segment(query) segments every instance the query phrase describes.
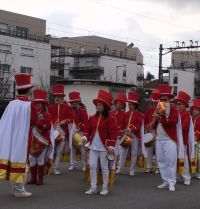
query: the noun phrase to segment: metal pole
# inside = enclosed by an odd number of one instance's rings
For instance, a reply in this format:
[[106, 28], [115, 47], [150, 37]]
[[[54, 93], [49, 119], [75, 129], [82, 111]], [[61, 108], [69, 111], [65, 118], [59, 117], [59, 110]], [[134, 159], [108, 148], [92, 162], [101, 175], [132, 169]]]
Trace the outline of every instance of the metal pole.
[[163, 46], [164, 45], [160, 44], [159, 51], [159, 72], [158, 79], [159, 77], [159, 82], [162, 83], [162, 79], [163, 81], [162, 76], [162, 54]]

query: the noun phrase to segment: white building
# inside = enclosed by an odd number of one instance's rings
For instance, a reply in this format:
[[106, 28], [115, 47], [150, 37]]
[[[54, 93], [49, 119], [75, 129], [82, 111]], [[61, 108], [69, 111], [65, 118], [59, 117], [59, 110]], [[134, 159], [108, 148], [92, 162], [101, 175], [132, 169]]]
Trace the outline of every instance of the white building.
[[142, 85], [142, 79], [144, 74], [143, 63], [143, 57], [139, 49], [135, 47], [131, 48], [126, 44], [128, 43], [118, 41], [95, 36], [87, 36], [85, 37], [65, 38], [51, 39], [50, 41], [53, 46], [52, 49], [52, 56], [51, 75], [71, 79], [91, 79], [96, 80], [116, 82], [137, 85]]
[[175, 94], [176, 96], [179, 91], [185, 91], [189, 94], [192, 99], [196, 97], [200, 97], [200, 52], [198, 51], [176, 51], [172, 53], [172, 63], [171, 67], [169, 71], [170, 76], [169, 83], [173, 88], [174, 96]]
[[33, 75], [32, 80], [35, 86], [40, 87], [46, 88], [46, 89], [50, 87], [50, 73], [51, 51], [51, 46], [45, 34], [46, 21], [41, 19], [26, 16], [6, 11], [0, 10], [1, 23], [0, 24], [0, 77], [2, 82], [0, 84], [1, 89], [0, 93], [1, 99], [6, 98], [12, 98], [13, 96], [12, 91], [13, 93], [13, 78], [15, 73], [27, 73]]

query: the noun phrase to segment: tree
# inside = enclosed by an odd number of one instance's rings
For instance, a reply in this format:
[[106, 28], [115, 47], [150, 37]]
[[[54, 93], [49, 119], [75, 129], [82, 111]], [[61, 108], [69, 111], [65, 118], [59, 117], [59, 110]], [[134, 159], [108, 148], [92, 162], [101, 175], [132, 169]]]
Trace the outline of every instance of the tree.
[[146, 80], [150, 81], [154, 79], [156, 77], [154, 75], [149, 72], [147, 72], [146, 79]]

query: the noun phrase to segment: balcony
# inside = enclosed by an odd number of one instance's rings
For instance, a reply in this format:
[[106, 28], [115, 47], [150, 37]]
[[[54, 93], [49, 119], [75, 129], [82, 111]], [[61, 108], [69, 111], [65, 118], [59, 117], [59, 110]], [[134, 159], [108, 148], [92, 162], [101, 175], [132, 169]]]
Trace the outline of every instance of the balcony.
[[8, 36], [13, 37], [24, 39], [30, 40], [32, 41], [45, 42], [49, 42], [49, 37], [45, 36], [40, 36], [27, 33], [23, 34], [18, 33], [16, 30], [7, 30], [0, 28], [0, 35], [4, 35]]
[[104, 73], [104, 68], [102, 67], [71, 67], [69, 72], [70, 72], [71, 75], [76, 79], [91, 79], [98, 80], [100, 79], [100, 75]]
[[55, 62], [51, 62], [51, 69], [52, 69], [55, 70], [53, 69], [58, 70], [64, 70], [64, 63]]

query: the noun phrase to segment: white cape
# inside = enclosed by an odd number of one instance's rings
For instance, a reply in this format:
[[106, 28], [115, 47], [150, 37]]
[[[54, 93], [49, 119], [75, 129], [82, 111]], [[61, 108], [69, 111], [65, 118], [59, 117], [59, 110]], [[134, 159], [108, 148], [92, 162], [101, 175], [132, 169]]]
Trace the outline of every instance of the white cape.
[[31, 110], [31, 102], [27, 101], [15, 100], [10, 102], [5, 111], [0, 121], [0, 179], [5, 179], [10, 181], [14, 183], [23, 183], [25, 176], [25, 171], [27, 156], [27, 152], [29, 133], [30, 124]]

